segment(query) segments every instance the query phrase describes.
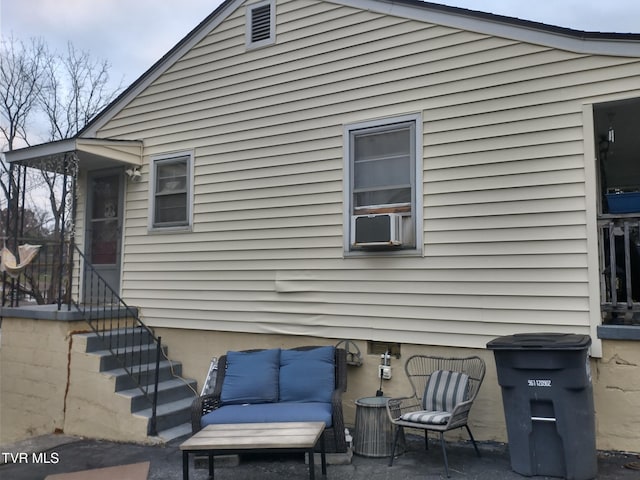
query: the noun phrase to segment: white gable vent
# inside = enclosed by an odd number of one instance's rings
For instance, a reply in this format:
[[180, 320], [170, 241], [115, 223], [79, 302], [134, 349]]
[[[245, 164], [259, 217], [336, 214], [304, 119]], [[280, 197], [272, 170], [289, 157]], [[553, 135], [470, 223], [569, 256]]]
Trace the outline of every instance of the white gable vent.
[[255, 48], [271, 44], [275, 42], [275, 3], [271, 0], [267, 0], [251, 5], [247, 6], [246, 17], [246, 44], [247, 48]]

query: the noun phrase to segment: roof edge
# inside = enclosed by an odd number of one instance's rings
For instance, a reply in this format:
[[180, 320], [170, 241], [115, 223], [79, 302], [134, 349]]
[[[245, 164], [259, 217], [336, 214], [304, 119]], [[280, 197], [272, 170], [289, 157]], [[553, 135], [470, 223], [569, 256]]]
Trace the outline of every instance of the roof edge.
[[459, 29], [521, 41], [584, 54], [640, 57], [640, 33], [613, 33], [589, 32], [506, 16], [417, 0], [325, 0], [334, 3], [405, 18], [409, 18]]
[[381, 2], [405, 4], [416, 7], [453, 14], [470, 16], [495, 22], [506, 23], [531, 29], [536, 29], [567, 36], [571, 36], [580, 39], [609, 40], [622, 40], [636, 41], [640, 42], [640, 32], [634, 33], [630, 32], [626, 33], [606, 32], [586, 31], [559, 26], [526, 19], [459, 7], [418, 0], [377, 0]]
[[75, 137], [69, 139], [61, 140], [22, 148], [3, 152], [8, 163], [11, 163], [30, 160], [35, 157], [50, 156], [71, 152], [76, 150], [77, 140]]
[[[523, 19], [418, 0], [324, 0], [329, 2], [396, 16], [428, 22], [489, 35], [500, 36], [517, 40], [585, 54], [640, 57], [640, 33], [607, 33], [582, 31]], [[82, 129], [78, 132], [77, 137], [91, 138], [132, 100], [168, 69], [191, 48], [206, 36], [240, 6], [246, 0], [226, 0], [193, 29], [166, 54], [155, 63]]]
[[27, 162], [39, 158], [69, 153], [80, 150], [83, 150], [83, 146], [90, 147], [108, 147], [112, 146], [133, 147], [139, 148], [141, 157], [143, 142], [140, 140], [98, 139], [94, 138], [84, 138], [72, 137], [72, 138], [40, 144], [4, 152], [3, 152], [8, 163]]

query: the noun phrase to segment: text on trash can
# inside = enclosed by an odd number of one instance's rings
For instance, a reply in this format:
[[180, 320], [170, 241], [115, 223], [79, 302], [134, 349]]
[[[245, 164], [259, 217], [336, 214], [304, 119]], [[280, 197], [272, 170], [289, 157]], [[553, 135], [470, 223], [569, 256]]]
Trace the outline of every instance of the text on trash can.
[[529, 379], [528, 382], [528, 386], [531, 387], [551, 387], [552, 385], [552, 381], [548, 379]]

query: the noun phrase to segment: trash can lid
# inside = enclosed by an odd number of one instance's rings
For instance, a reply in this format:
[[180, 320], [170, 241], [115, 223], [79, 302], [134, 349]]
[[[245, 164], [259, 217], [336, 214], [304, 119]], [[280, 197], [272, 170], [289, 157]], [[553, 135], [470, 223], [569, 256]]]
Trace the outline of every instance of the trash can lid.
[[587, 335], [560, 333], [526, 333], [499, 337], [487, 343], [487, 348], [493, 350], [580, 350], [588, 348], [591, 343], [591, 338]]

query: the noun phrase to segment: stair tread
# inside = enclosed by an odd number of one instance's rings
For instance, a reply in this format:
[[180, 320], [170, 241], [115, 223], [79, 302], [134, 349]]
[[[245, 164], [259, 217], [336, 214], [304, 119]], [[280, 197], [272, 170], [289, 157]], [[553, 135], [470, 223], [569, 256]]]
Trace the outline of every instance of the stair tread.
[[[138, 326], [131, 327], [131, 326], [126, 328], [122, 327], [117, 329], [105, 330], [105, 332], [112, 331], [110, 332], [115, 332], [119, 334], [129, 333], [141, 331], [142, 332], [148, 333], [147, 329], [144, 327], [138, 325]], [[96, 336], [98, 335], [94, 332], [88, 332], [83, 335], [89, 336]]]
[[[124, 328], [110, 330], [106, 330], [102, 332], [102, 336], [104, 336], [106, 332], [115, 332], [114, 334], [122, 335], [127, 334], [133, 334], [133, 333], [137, 334], [140, 332], [147, 332], [143, 327], [135, 327], [132, 329], [131, 327], [126, 329]], [[94, 331], [88, 331], [86, 332], [78, 333], [76, 337], [89, 338], [100, 338], [100, 335]]]
[[133, 328], [125, 328], [103, 331], [99, 334], [94, 332], [90, 332], [80, 335], [86, 339], [86, 352], [89, 353], [96, 351], [105, 350], [104, 342], [114, 344], [116, 343], [125, 344], [129, 347], [138, 344], [155, 344], [152, 334], [142, 327], [135, 327]]
[[190, 436], [192, 432], [192, 428], [191, 423], [184, 423], [177, 426], [158, 432], [158, 437], [165, 441], [169, 441], [181, 437], [189, 435]]
[[[139, 370], [140, 372], [145, 373], [148, 371], [155, 371], [155, 362], [152, 363], [144, 363], [133, 367], [135, 374]], [[108, 376], [114, 376], [129, 375], [124, 368], [121, 367], [119, 368], [99, 372]], [[181, 362], [164, 360], [159, 361], [159, 365], [160, 369], [173, 366], [181, 366]]]
[[[126, 361], [140, 362], [129, 367], [134, 377], [147, 384], [153, 379], [156, 371], [155, 341], [144, 327], [114, 329], [112, 334], [99, 335], [94, 332], [87, 333], [87, 343], [86, 352], [100, 362], [100, 374], [114, 379], [116, 386], [115, 394], [125, 398], [131, 405], [131, 409], [145, 407], [129, 414], [150, 421], [152, 410], [140, 388], [132, 387], [136, 382], [126, 378], [130, 376], [124, 368], [118, 365], [117, 356], [126, 354]], [[173, 376], [182, 374], [182, 363], [166, 359], [167, 347], [163, 344], [163, 354], [159, 361], [158, 403], [156, 408], [157, 426], [162, 429], [158, 434], [158, 438], [163, 441], [168, 441], [191, 434], [191, 425], [189, 421], [191, 407], [197, 394], [197, 380]], [[152, 396], [155, 388], [152, 384], [144, 387]], [[113, 350], [104, 347], [110, 340]]]
[[[156, 411], [156, 415], [159, 416], [173, 413], [179, 411], [187, 409], [191, 409], [195, 395], [190, 397], [162, 404], [157, 405]], [[133, 415], [138, 416], [149, 418], [151, 417], [151, 408], [149, 407], [132, 413]]]
[[[191, 379], [184, 379], [184, 381], [179, 378], [172, 378], [174, 379], [165, 380], [158, 382], [158, 392], [164, 391], [183, 386], [186, 387], [191, 384], [194, 388], [198, 381]], [[130, 389], [122, 390], [115, 393], [126, 397], [134, 397], [138, 396], [142, 394], [139, 388], [132, 388]], [[154, 391], [154, 386], [149, 384], [149, 391], [152, 392]]]
[[144, 343], [142, 344], [133, 346], [133, 350], [131, 345], [126, 347], [122, 347], [116, 348], [112, 350], [106, 349], [90, 351], [86, 352], [88, 354], [98, 356], [111, 356], [115, 354], [127, 353], [133, 351], [138, 352], [141, 351], [150, 351], [156, 348], [156, 345], [152, 343]]
[[[112, 332], [122, 335], [122, 334], [135, 333], [141, 332], [144, 333], [150, 333], [147, 329], [141, 326], [136, 326], [132, 327], [130, 326], [125, 328], [125, 327], [116, 328], [109, 330], [109, 329], [100, 331], [102, 334], [106, 334], [108, 332]], [[89, 337], [96, 336], [100, 335], [94, 331], [91, 331], [80, 334]]]

